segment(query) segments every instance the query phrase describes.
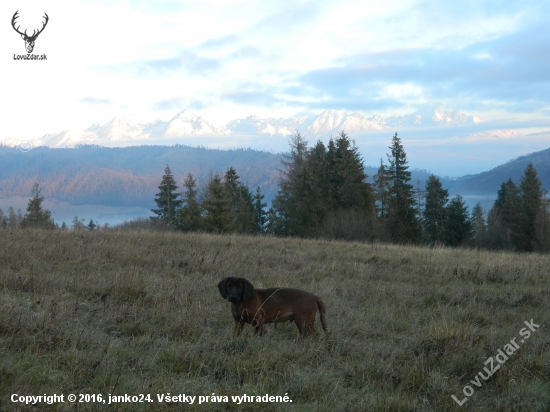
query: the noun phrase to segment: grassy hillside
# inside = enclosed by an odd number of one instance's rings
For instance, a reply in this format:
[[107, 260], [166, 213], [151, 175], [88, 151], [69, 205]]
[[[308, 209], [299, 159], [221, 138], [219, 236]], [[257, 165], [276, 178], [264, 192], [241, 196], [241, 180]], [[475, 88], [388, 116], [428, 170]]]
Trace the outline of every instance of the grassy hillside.
[[[290, 239], [167, 233], [50, 232], [0, 231], [0, 410], [16, 410], [10, 395], [75, 394], [130, 395], [151, 394], [154, 403], [117, 404], [116, 410], [180, 410], [184, 404], [157, 402], [157, 394], [205, 396], [228, 396], [230, 403], [205, 403], [189, 408], [193, 410], [271, 411], [292, 409], [300, 411], [546, 411], [550, 409], [549, 256]], [[240, 338], [233, 338], [230, 304], [222, 299], [215, 285], [225, 276], [244, 276], [258, 287], [285, 286], [303, 288], [324, 298], [330, 334], [325, 337], [317, 320], [319, 336], [300, 341], [294, 324], [267, 325], [267, 335], [259, 339], [248, 324]], [[513, 337], [521, 347], [486, 381], [479, 378], [481, 388], [470, 382]], [[250, 403], [238, 405], [230, 400], [232, 395], [289, 396], [293, 403]], [[519, 332], [531, 318], [540, 328], [521, 344]], [[66, 403], [54, 405], [39, 404], [38, 410], [75, 410]], [[476, 392], [460, 407], [450, 396], [463, 400], [465, 384]], [[106, 410], [104, 404], [81, 404], [79, 410]]]

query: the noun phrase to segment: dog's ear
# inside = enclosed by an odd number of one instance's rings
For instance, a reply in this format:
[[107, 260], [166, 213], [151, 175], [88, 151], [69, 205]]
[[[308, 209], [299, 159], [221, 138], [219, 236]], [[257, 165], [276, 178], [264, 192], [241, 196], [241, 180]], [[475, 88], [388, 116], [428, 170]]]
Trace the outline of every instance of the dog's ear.
[[226, 283], [229, 278], [227, 276], [226, 278], [219, 282], [218, 287], [219, 290], [221, 295], [224, 299], [227, 299], [226, 284]]
[[253, 286], [247, 279], [241, 278], [244, 287], [243, 296], [243, 300], [247, 300], [251, 298], [253, 296], [254, 292], [254, 288]]

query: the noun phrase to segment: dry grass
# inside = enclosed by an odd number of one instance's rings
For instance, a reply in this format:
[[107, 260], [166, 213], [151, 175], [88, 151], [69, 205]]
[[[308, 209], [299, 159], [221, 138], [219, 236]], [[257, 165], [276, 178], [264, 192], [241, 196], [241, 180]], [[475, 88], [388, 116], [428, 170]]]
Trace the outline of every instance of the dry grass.
[[[0, 231], [0, 410], [17, 410], [8, 398], [14, 393], [22, 395], [98, 393], [105, 395], [169, 394], [206, 395], [289, 395], [293, 404], [236, 403], [213, 403], [191, 406], [196, 410], [264, 411], [293, 409], [299, 411], [542, 411], [550, 410], [549, 256], [306, 240], [194, 234], [134, 232], [74, 233], [76, 232]], [[282, 286], [304, 288], [324, 298], [331, 335], [299, 340], [294, 324], [267, 325], [267, 336], [257, 338], [248, 324], [240, 338], [233, 338], [229, 303], [221, 299], [216, 284], [225, 276], [244, 276], [258, 287]], [[463, 398], [462, 389], [485, 367], [484, 362], [518, 334], [530, 318], [541, 326], [480, 389], [460, 408], [450, 397]], [[183, 404], [157, 402], [145, 404], [118, 404], [115, 410], [181, 410]], [[42, 403], [37, 410], [75, 410], [68, 403], [49, 406]], [[103, 405], [81, 404], [78, 410], [105, 410]]]

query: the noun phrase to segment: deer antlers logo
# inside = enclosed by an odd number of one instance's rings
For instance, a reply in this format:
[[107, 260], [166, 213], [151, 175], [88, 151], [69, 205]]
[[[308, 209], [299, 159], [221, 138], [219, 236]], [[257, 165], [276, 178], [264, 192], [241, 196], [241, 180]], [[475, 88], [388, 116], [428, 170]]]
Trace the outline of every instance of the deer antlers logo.
[[19, 26], [16, 28], [15, 26], [16, 20], [19, 16], [18, 15], [18, 10], [13, 15], [11, 24], [15, 31], [20, 34], [25, 42], [25, 46], [28, 54], [32, 53], [36, 39], [41, 32], [43, 31], [47, 24], [49, 19], [48, 14], [44, 13], [45, 22], [43, 22], [43, 26], [39, 31], [33, 30], [33, 34], [30, 36], [27, 35], [27, 30], [24, 32], [19, 31]]

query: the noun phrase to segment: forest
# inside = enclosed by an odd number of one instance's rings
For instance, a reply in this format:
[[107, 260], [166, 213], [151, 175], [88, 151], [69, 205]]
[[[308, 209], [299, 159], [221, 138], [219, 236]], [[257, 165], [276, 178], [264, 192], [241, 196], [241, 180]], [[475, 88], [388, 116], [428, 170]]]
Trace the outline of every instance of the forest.
[[[549, 202], [533, 163], [527, 165], [519, 182], [515, 182], [510, 178], [502, 183], [492, 207], [485, 211], [479, 202], [469, 214], [464, 200], [459, 194], [450, 199], [448, 188], [444, 190], [441, 179], [431, 174], [424, 185], [412, 181], [405, 149], [397, 133], [392, 138], [386, 163], [382, 161], [376, 173], [368, 183], [362, 158], [353, 140], [343, 130], [337, 137], [331, 138], [326, 146], [320, 140], [311, 148], [298, 131], [291, 139], [289, 153], [284, 156], [277, 194], [273, 197], [272, 207], [267, 208], [260, 186], [251, 189], [241, 181], [237, 170], [230, 165], [223, 176], [218, 172], [211, 172], [205, 185], [201, 189], [192, 173], [187, 173], [181, 192], [169, 165], [166, 165], [155, 199], [156, 207], [150, 220], [123, 224], [120, 228], [145, 227], [223, 234], [236, 233], [366, 241], [379, 241], [400, 244], [423, 244], [472, 247], [524, 251], [548, 251], [550, 247], [550, 234]], [[0, 209], [0, 225], [7, 228], [40, 226], [55, 228], [49, 212], [41, 209], [40, 187], [36, 183], [25, 216], [10, 209], [6, 215]], [[75, 218], [72, 229], [94, 230], [101, 229], [91, 219], [87, 225]]]

